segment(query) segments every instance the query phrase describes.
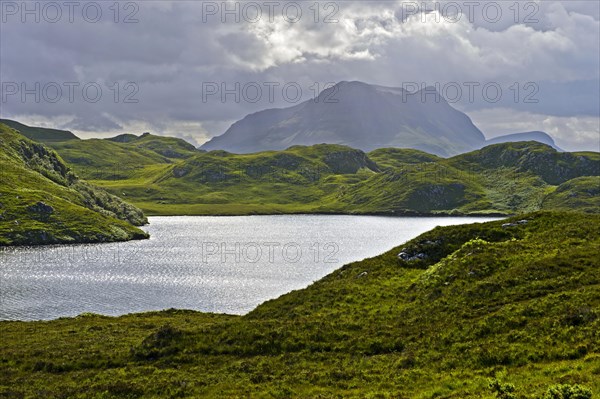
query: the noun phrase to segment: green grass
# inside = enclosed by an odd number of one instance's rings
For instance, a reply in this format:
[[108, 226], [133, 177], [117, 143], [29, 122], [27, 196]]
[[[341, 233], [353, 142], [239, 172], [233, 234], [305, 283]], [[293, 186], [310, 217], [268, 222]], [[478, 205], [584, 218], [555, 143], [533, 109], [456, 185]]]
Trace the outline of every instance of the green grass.
[[0, 211], [0, 245], [25, 245], [79, 242], [102, 242], [144, 238], [148, 235], [134, 226], [144, 224], [147, 220], [141, 211], [116, 197], [80, 179], [68, 168], [57, 154], [43, 145], [31, 141], [5, 125], [0, 124]]
[[31, 127], [23, 124], [16, 121], [4, 119], [0, 119], [0, 124], [3, 124], [18, 131], [26, 137], [34, 141], [45, 143], [53, 143], [71, 140], [79, 140], [79, 138], [69, 131], [37, 127]]
[[543, 200], [542, 207], [546, 209], [558, 209], [562, 210], [577, 209], [583, 212], [593, 213], [597, 213], [600, 208], [600, 176], [590, 176], [588, 177], [583, 177], [570, 180], [560, 185], [547, 196]]
[[368, 153], [338, 145], [295, 146], [283, 151], [271, 151], [240, 155], [219, 151], [201, 152], [182, 139], [146, 134], [139, 136], [128, 134], [109, 139], [66, 140], [66, 132], [30, 127], [11, 122], [43, 141], [48, 142], [81, 177], [136, 205], [150, 215], [216, 215], [298, 213], [404, 214], [500, 214], [507, 215], [544, 209], [580, 209], [589, 212], [600, 212], [594, 197], [581, 200], [555, 198], [570, 187], [584, 193], [597, 186], [593, 180], [585, 179], [565, 185], [569, 180], [600, 175], [600, 154], [593, 152], [560, 153], [546, 145], [535, 142], [503, 143], [446, 159], [414, 149], [384, 148]]
[[[245, 316], [210, 315], [186, 311], [172, 311], [125, 316], [117, 318], [92, 315], [46, 322], [0, 322], [3, 339], [0, 351], [0, 391], [6, 397], [143, 398], [199, 397], [250, 398], [495, 398], [488, 385], [491, 378], [515, 385], [515, 398], [541, 398], [549, 387], [557, 384], [582, 385], [598, 396], [600, 389], [600, 237], [600, 216], [575, 213], [537, 212], [502, 221], [458, 226], [438, 227], [380, 256], [346, 265], [303, 290], [295, 291], [263, 304]], [[399, 252], [427, 254], [424, 260], [404, 261], [396, 256]], [[508, 221], [516, 225], [502, 227]]]
[[[338, 145], [295, 146], [283, 151], [269, 151], [252, 154], [233, 154], [222, 151], [200, 152], [187, 147], [181, 140], [148, 135], [117, 138], [118, 142], [107, 140], [89, 140], [58, 143], [53, 146], [83, 177], [136, 205], [151, 215], [189, 214], [194, 215], [303, 213], [407, 214], [512, 214], [552, 208], [556, 202], [545, 200], [560, 185], [579, 177], [600, 175], [600, 157], [595, 153], [559, 153], [550, 147], [536, 142], [508, 143], [489, 146], [480, 150], [446, 159], [412, 149], [379, 149], [369, 153]], [[170, 152], [171, 159], [157, 153], [162, 145]], [[579, 202], [570, 202], [570, 208], [561, 205], [555, 209], [575, 209]], [[586, 210], [600, 211], [587, 203]]]

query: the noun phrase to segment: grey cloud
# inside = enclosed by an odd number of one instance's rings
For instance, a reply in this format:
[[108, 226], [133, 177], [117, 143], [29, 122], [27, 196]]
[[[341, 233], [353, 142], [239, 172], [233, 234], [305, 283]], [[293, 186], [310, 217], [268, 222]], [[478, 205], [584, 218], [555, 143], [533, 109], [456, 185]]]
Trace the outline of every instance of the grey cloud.
[[[69, 117], [71, 129], [102, 133], [141, 125], [158, 132], [178, 132], [177, 127], [184, 126], [184, 136], [202, 142], [209, 136], [222, 133], [230, 122], [261, 109], [294, 105], [285, 101], [279, 88], [270, 102], [265, 91], [258, 102], [236, 101], [230, 96], [223, 102], [218, 94], [204, 100], [202, 94], [206, 83], [226, 84], [230, 88], [236, 84], [275, 82], [297, 82], [303, 89], [303, 100], [311, 97], [316, 83], [356, 80], [391, 86], [414, 82], [428, 85], [471, 82], [499, 82], [505, 93], [498, 103], [485, 102], [480, 93], [472, 103], [464, 95], [456, 106], [470, 113], [495, 107], [551, 117], [598, 117], [599, 100], [598, 85], [600, 35], [598, 2], [539, 2], [538, 23], [515, 24], [509, 7], [514, 2], [500, 2], [503, 12], [501, 21], [491, 23], [476, 12], [473, 25], [464, 19], [456, 23], [422, 23], [405, 17], [400, 2], [338, 2], [337, 23], [323, 23], [324, 9], [316, 23], [306, 2], [302, 21], [292, 25], [279, 18], [272, 24], [264, 19], [257, 23], [222, 23], [217, 15], [203, 20], [201, 2], [158, 2], [139, 2], [138, 24], [113, 23], [109, 17], [94, 25], [78, 19], [75, 23], [22, 23], [14, 18], [1, 25], [0, 80], [4, 82], [26, 82], [30, 88], [34, 83], [62, 82], [97, 83], [103, 87], [103, 97], [97, 102], [86, 102], [79, 93], [74, 102], [21, 101], [18, 95], [1, 104], [2, 117], [29, 115], [48, 118]], [[539, 86], [538, 103], [513, 102], [509, 88], [516, 81], [521, 86], [532, 81]], [[123, 98], [132, 91], [123, 90], [128, 81], [136, 85], [135, 103], [124, 103]], [[120, 90], [120, 101], [114, 101], [112, 88], [116, 82]]]
[[123, 128], [123, 127], [105, 115], [97, 114], [98, 115], [88, 116], [86, 118], [76, 117], [71, 121], [60, 127], [69, 130], [78, 130], [86, 132], [103, 131], [101, 132], [112, 131], [117, 131]]

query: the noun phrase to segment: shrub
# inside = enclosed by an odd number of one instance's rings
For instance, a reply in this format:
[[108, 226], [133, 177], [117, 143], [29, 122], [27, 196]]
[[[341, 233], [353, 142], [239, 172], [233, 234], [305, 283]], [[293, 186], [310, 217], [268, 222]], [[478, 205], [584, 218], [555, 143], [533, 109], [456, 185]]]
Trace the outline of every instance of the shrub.
[[577, 385], [560, 384], [562, 385], [556, 385], [549, 387], [547, 391], [544, 395], [542, 399], [592, 399], [592, 394], [591, 390], [585, 387], [575, 384]]
[[488, 387], [492, 390], [498, 399], [515, 399], [518, 397], [514, 393], [516, 387], [512, 384], [505, 384], [501, 382], [497, 379], [490, 379]]

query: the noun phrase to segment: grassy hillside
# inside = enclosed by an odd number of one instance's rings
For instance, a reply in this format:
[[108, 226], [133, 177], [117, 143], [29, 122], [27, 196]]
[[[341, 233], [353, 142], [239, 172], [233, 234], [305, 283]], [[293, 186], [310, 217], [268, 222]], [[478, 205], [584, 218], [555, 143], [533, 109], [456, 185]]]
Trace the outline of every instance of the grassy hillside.
[[203, 152], [181, 139], [144, 133], [140, 136], [125, 134], [108, 139], [77, 140], [75, 136], [63, 137], [67, 132], [27, 127], [11, 120], [11, 123], [39, 140], [49, 143], [79, 176], [134, 204], [151, 215], [220, 215], [296, 213], [417, 214], [512, 214], [546, 209], [567, 210], [579, 209], [595, 213], [600, 212], [596, 194], [591, 194], [598, 186], [593, 179], [576, 180], [582, 177], [600, 176], [600, 154], [593, 152], [563, 153], [538, 142], [522, 142], [497, 144], [447, 159], [414, 149], [384, 148], [367, 153], [340, 145], [295, 146], [283, 151], [270, 151], [240, 155], [219, 151]]
[[0, 322], [3, 338], [0, 355], [0, 392], [4, 397], [151, 398], [179, 397], [258, 398], [486, 398], [587, 399], [600, 393], [600, 221], [599, 215], [538, 212], [502, 221], [458, 226], [438, 227], [380, 256], [347, 265], [304, 289], [265, 303], [245, 316], [214, 315], [175, 310], [114, 318], [91, 315], [45, 322]]
[[153, 151], [162, 156], [170, 159], [187, 158], [200, 152], [191, 144], [182, 139], [171, 137], [153, 135], [145, 132], [144, 134], [133, 140], [128, 141], [132, 146]]
[[147, 223], [146, 218], [139, 209], [104, 191], [78, 178], [53, 151], [41, 144], [33, 142], [7, 126], [0, 123], [0, 215], [0, 245], [16, 245], [47, 244], [71, 242], [100, 242], [141, 238], [147, 237], [146, 233], [133, 226]]
[[68, 164], [73, 165], [78, 174], [87, 179], [104, 180], [117, 180], [130, 179], [139, 175], [144, 175], [144, 170], [147, 166], [150, 170], [167, 166], [180, 159], [189, 157], [200, 152], [192, 145], [181, 139], [151, 135], [147, 133], [140, 136], [128, 135], [122, 135], [108, 139], [97, 139], [52, 143], [52, 146]]
[[48, 144], [51, 143], [60, 142], [70, 140], [81, 140], [71, 132], [62, 130], [28, 126], [13, 120], [0, 119], [0, 124], [4, 124], [9, 127], [19, 131], [23, 135], [31, 140]]
[[[412, 149], [381, 149], [368, 153], [338, 145], [295, 146], [283, 151], [272, 151], [239, 155], [222, 151], [200, 152], [187, 148], [185, 142], [179, 141], [169, 144], [169, 138], [148, 135], [140, 137], [125, 135], [112, 139], [59, 143], [53, 146], [82, 176], [135, 204], [150, 214], [175, 214], [332, 213], [435, 214], [510, 214], [546, 209], [573, 209], [579, 202], [570, 202], [568, 207], [546, 199], [560, 185], [579, 177], [600, 175], [600, 156], [596, 153], [560, 153], [546, 145], [534, 142], [508, 143], [494, 145], [469, 153], [446, 159]], [[586, 204], [586, 210], [599, 212], [600, 208]], [[592, 184], [591, 180], [585, 180], [578, 185]]]
[[541, 208], [548, 209], [557, 209], [562, 210], [577, 209], [580, 211], [591, 213], [597, 213], [600, 208], [600, 176], [591, 176], [587, 177], [576, 178], [568, 181], [558, 186], [555, 191], [545, 197]]

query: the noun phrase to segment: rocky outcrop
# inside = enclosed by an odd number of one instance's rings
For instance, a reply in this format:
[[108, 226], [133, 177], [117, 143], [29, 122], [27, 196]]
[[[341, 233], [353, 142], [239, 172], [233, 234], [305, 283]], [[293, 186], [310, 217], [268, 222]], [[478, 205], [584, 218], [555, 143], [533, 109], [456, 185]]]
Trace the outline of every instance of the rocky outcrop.
[[334, 174], [353, 174], [362, 168], [366, 168], [379, 173], [379, 167], [361, 150], [350, 149], [346, 151], [341, 151], [331, 152], [325, 155], [324, 161]]

